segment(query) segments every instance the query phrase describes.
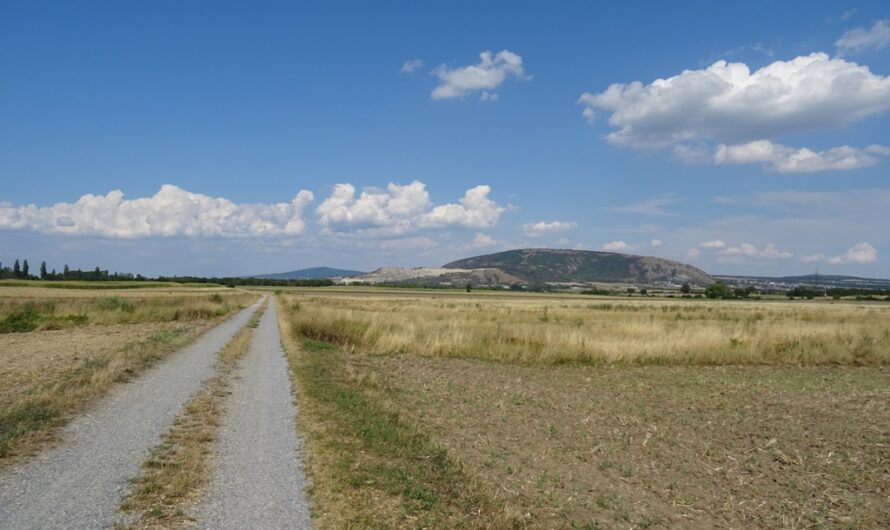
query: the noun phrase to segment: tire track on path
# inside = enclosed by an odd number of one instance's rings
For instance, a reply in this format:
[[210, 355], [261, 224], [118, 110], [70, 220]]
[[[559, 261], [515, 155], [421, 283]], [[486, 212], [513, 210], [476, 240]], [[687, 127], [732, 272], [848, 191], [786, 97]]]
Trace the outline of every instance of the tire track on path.
[[254, 333], [250, 347], [236, 371], [220, 432], [208, 494], [197, 508], [197, 518], [201, 527], [217, 529], [231, 528], [298, 529], [312, 528], [306, 492], [307, 485], [299, 459], [300, 443], [296, 430], [294, 401], [288, 367], [282, 346], [276, 313], [277, 309], [273, 298]]

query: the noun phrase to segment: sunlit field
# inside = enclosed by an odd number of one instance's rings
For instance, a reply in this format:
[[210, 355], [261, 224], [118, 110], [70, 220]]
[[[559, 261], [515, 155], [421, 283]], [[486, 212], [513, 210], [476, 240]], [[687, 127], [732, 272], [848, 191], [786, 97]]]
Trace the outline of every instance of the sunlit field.
[[279, 296], [282, 333], [298, 385], [301, 430], [306, 437], [318, 528], [338, 528], [885, 528], [890, 526], [890, 369], [890, 309], [887, 305], [801, 301], [626, 300], [605, 298], [501, 296], [453, 293], [333, 293], [299, 292]]
[[493, 299], [469, 295], [464, 299], [429, 296], [381, 297], [364, 295], [328, 297], [308, 295], [291, 298], [292, 308], [299, 313], [297, 324], [302, 335], [351, 347], [368, 354], [411, 353], [426, 356], [461, 357], [539, 363], [581, 362], [586, 363], [699, 364], [887, 364], [890, 360], [890, 304], [870, 304], [813, 302], [676, 300], [554, 299]]
[[118, 383], [127, 380], [188, 343], [238, 310], [258, 299], [258, 295], [236, 289], [191, 288], [167, 285], [162, 289], [62, 289], [5, 285], [0, 291], [0, 465], [10, 462], [10, 458], [31, 453], [53, 439], [55, 429]]

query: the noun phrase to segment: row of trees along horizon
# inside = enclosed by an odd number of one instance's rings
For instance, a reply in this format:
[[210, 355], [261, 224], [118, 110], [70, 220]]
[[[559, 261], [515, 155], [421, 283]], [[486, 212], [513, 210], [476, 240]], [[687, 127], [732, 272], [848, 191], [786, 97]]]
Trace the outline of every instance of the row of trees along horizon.
[[185, 283], [208, 283], [224, 285], [231, 287], [236, 285], [287, 286], [306, 286], [313, 287], [334, 285], [330, 279], [291, 279], [285, 280], [253, 278], [228, 277], [162, 276], [151, 278], [138, 274], [116, 272], [112, 273], [97, 266], [92, 270], [71, 269], [66, 263], [61, 273], [54, 269], [48, 270], [45, 260], [41, 262], [37, 274], [33, 274], [27, 259], [21, 261], [16, 259], [11, 267], [5, 266], [0, 261], [0, 279], [64, 281], [125, 281], [132, 282], [151, 281]]
[[111, 273], [101, 270], [98, 266], [93, 270], [84, 271], [79, 269], [71, 270], [66, 263], [61, 274], [54, 269], [49, 272], [45, 261], [40, 262], [39, 273], [33, 275], [27, 258], [21, 262], [16, 258], [12, 267], [5, 267], [0, 261], [0, 278], [4, 279], [43, 280], [76, 280], [99, 281], [122, 281], [147, 280], [144, 276], [127, 273]]
[[[330, 279], [273, 279], [232, 277], [160, 276], [156, 278], [149, 278], [140, 274], [124, 273], [112, 273], [97, 266], [92, 270], [85, 271], [78, 269], [72, 270], [66, 263], [61, 274], [56, 269], [48, 270], [46, 262], [42, 261], [39, 267], [39, 275], [32, 274], [27, 258], [21, 262], [16, 258], [12, 267], [4, 267], [0, 261], [0, 279], [67, 281], [153, 281], [183, 283], [213, 283], [232, 287], [236, 285], [289, 286], [329, 286], [334, 284]], [[890, 290], [838, 288], [817, 289], [797, 286], [786, 293], [789, 298], [802, 298], [831, 297], [837, 299], [843, 297], [855, 296], [862, 299], [871, 299], [875, 296], [884, 296], [890, 299]], [[736, 299], [759, 298], [759, 291], [752, 287], [731, 289], [723, 280], [705, 287], [704, 296], [713, 299]], [[583, 294], [617, 294], [617, 292], [597, 289], [589, 289]], [[684, 283], [679, 291], [686, 296], [691, 296], [692, 289], [688, 283]], [[648, 294], [647, 289], [641, 289], [640, 294], [644, 296]], [[633, 294], [636, 290], [630, 287], [627, 294]]]

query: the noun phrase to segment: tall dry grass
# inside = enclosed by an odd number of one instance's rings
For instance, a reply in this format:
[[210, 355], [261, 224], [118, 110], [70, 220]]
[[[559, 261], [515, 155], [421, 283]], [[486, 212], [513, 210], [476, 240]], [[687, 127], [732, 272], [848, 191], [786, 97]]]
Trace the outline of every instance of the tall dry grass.
[[221, 317], [254, 301], [258, 296], [242, 291], [198, 292], [160, 292], [143, 294], [136, 296], [129, 293], [110, 293], [104, 296], [58, 296], [58, 291], [50, 293], [57, 296], [41, 296], [47, 291], [34, 293], [30, 295], [0, 296], [0, 333], [61, 329], [88, 324], [131, 324], [149, 322], [189, 321]]
[[735, 302], [670, 300], [610, 301], [569, 299], [565, 301], [517, 299], [504, 301], [469, 297], [464, 300], [438, 300], [426, 297], [332, 297], [295, 295], [285, 301], [295, 313], [295, 326], [306, 337], [338, 343], [371, 354], [409, 353], [422, 355], [464, 357], [534, 363], [584, 362], [589, 363], [694, 364], [890, 364], [890, 305], [827, 304], [780, 302]]

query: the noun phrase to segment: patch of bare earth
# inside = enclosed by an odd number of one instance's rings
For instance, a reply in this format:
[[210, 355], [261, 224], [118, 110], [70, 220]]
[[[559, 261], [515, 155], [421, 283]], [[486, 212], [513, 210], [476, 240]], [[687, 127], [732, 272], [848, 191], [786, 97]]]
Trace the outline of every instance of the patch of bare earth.
[[833, 367], [675, 367], [531, 366], [468, 360], [403, 357], [352, 357], [392, 388], [379, 394], [389, 408], [422, 429], [510, 512], [520, 513], [530, 528], [890, 528], [890, 369]]
[[0, 334], [0, 403], [6, 403], [18, 396], [55, 381], [83, 363], [104, 357], [118, 350], [129, 342], [143, 341], [160, 333], [179, 333], [195, 327], [195, 323], [152, 323], [86, 326], [61, 330]]

